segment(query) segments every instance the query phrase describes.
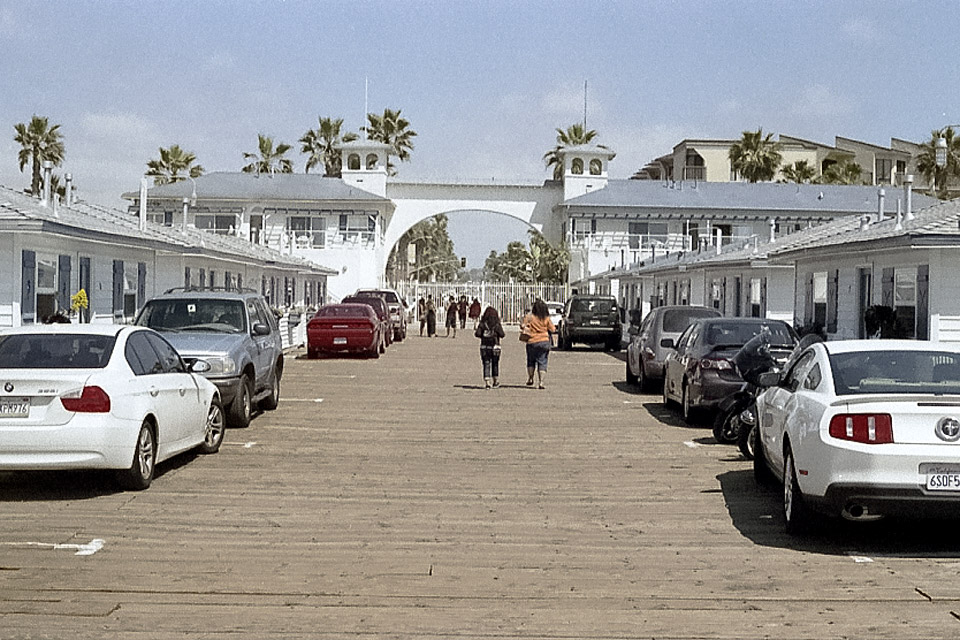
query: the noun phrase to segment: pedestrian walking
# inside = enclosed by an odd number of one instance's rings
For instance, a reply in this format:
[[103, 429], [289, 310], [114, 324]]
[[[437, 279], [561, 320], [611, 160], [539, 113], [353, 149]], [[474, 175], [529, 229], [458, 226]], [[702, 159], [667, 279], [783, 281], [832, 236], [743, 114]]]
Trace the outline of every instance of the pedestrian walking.
[[499, 316], [495, 308], [488, 306], [479, 321], [475, 330], [475, 336], [480, 339], [480, 351], [485, 389], [499, 388], [499, 364], [501, 352], [500, 341], [505, 335]]
[[458, 306], [458, 314], [460, 322], [460, 326], [461, 330], [465, 329], [466, 320], [467, 318], [468, 304], [467, 299], [465, 295], [461, 295]]
[[428, 337], [434, 337], [437, 335], [436, 328], [436, 316], [437, 310], [436, 303], [434, 302], [432, 294], [429, 294], [427, 298], [426, 305], [427, 331]]
[[450, 337], [450, 331], [453, 330], [453, 337], [456, 338], [458, 308], [458, 304], [454, 296], [450, 294], [449, 301], [446, 311], [446, 320], [445, 324], [446, 330], [446, 337]]
[[478, 299], [474, 297], [469, 309], [469, 318], [473, 320], [473, 325], [475, 331], [478, 326], [481, 314], [481, 304]]
[[533, 386], [536, 373], [539, 390], [545, 388], [544, 381], [547, 369], [548, 358], [552, 343], [551, 335], [556, 333], [556, 328], [550, 319], [548, 309], [544, 301], [538, 298], [534, 302], [530, 312], [524, 318], [521, 328], [521, 335], [520, 339], [526, 342], [527, 368], [528, 379], [525, 385]]
[[423, 336], [425, 327], [427, 322], [427, 317], [426, 302], [422, 295], [418, 301], [417, 306], [417, 310], [420, 326], [420, 336]]

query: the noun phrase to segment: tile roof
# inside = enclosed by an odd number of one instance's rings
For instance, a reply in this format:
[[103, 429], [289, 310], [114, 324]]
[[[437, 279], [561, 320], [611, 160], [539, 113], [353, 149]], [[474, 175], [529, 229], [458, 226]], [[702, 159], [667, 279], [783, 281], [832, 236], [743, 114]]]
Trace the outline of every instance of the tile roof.
[[115, 237], [118, 243], [153, 246], [164, 245], [170, 250], [183, 252], [191, 251], [245, 258], [260, 262], [332, 275], [337, 272], [297, 257], [284, 254], [265, 246], [253, 244], [241, 238], [214, 234], [192, 228], [183, 231], [146, 221], [142, 230], [138, 218], [125, 212], [87, 203], [75, 203], [71, 206], [45, 207], [37, 199], [15, 190], [0, 186], [0, 226], [5, 226], [4, 221], [10, 221], [20, 228], [32, 221], [45, 225], [53, 225], [64, 228], [72, 235], [83, 236], [93, 233]]
[[[349, 185], [339, 178], [328, 178], [318, 174], [259, 174], [236, 172], [214, 172], [195, 178], [197, 197], [204, 199], [234, 200], [353, 201], [386, 202], [385, 198]], [[194, 185], [189, 179], [170, 184], [151, 187], [148, 192], [149, 199], [180, 199], [192, 196]], [[139, 190], [123, 193], [122, 198], [133, 200], [139, 197]]]
[[[605, 187], [566, 201], [562, 204], [569, 209], [577, 207], [592, 208], [613, 208], [697, 210], [719, 211], [792, 212], [820, 215], [856, 214], [876, 211], [878, 187], [833, 185], [773, 183], [718, 182], [679, 182], [668, 184], [662, 181], [640, 180], [610, 180]], [[914, 208], [919, 208], [932, 205], [936, 200], [913, 191]], [[888, 208], [895, 208], [895, 202], [901, 190], [895, 187], [886, 187]]]

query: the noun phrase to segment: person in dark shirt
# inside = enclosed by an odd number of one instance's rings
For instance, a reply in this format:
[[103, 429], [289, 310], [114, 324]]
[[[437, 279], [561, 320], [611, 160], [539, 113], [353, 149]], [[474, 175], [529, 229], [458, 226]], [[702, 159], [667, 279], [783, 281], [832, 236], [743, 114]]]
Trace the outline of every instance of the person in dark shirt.
[[501, 352], [500, 341], [505, 335], [499, 316], [495, 308], [488, 306], [479, 322], [475, 331], [475, 336], [481, 339], [480, 351], [485, 389], [499, 388], [499, 363]]

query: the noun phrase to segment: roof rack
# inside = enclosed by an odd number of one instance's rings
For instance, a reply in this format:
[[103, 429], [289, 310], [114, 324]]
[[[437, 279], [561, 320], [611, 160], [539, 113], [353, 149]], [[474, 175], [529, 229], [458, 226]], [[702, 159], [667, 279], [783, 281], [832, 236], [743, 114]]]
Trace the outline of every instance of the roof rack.
[[163, 294], [168, 294], [176, 292], [219, 292], [242, 293], [248, 293], [259, 294], [259, 292], [253, 289], [237, 287], [217, 286], [205, 286], [203, 287], [197, 286], [182, 287], [174, 287], [166, 290]]

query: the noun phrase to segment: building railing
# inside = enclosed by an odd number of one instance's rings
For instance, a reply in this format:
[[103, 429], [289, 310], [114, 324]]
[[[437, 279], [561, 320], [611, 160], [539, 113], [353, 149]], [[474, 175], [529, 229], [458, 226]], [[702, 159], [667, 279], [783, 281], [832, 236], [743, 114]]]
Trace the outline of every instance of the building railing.
[[683, 169], [683, 177], [685, 180], [706, 181], [706, 166], [685, 166]]

